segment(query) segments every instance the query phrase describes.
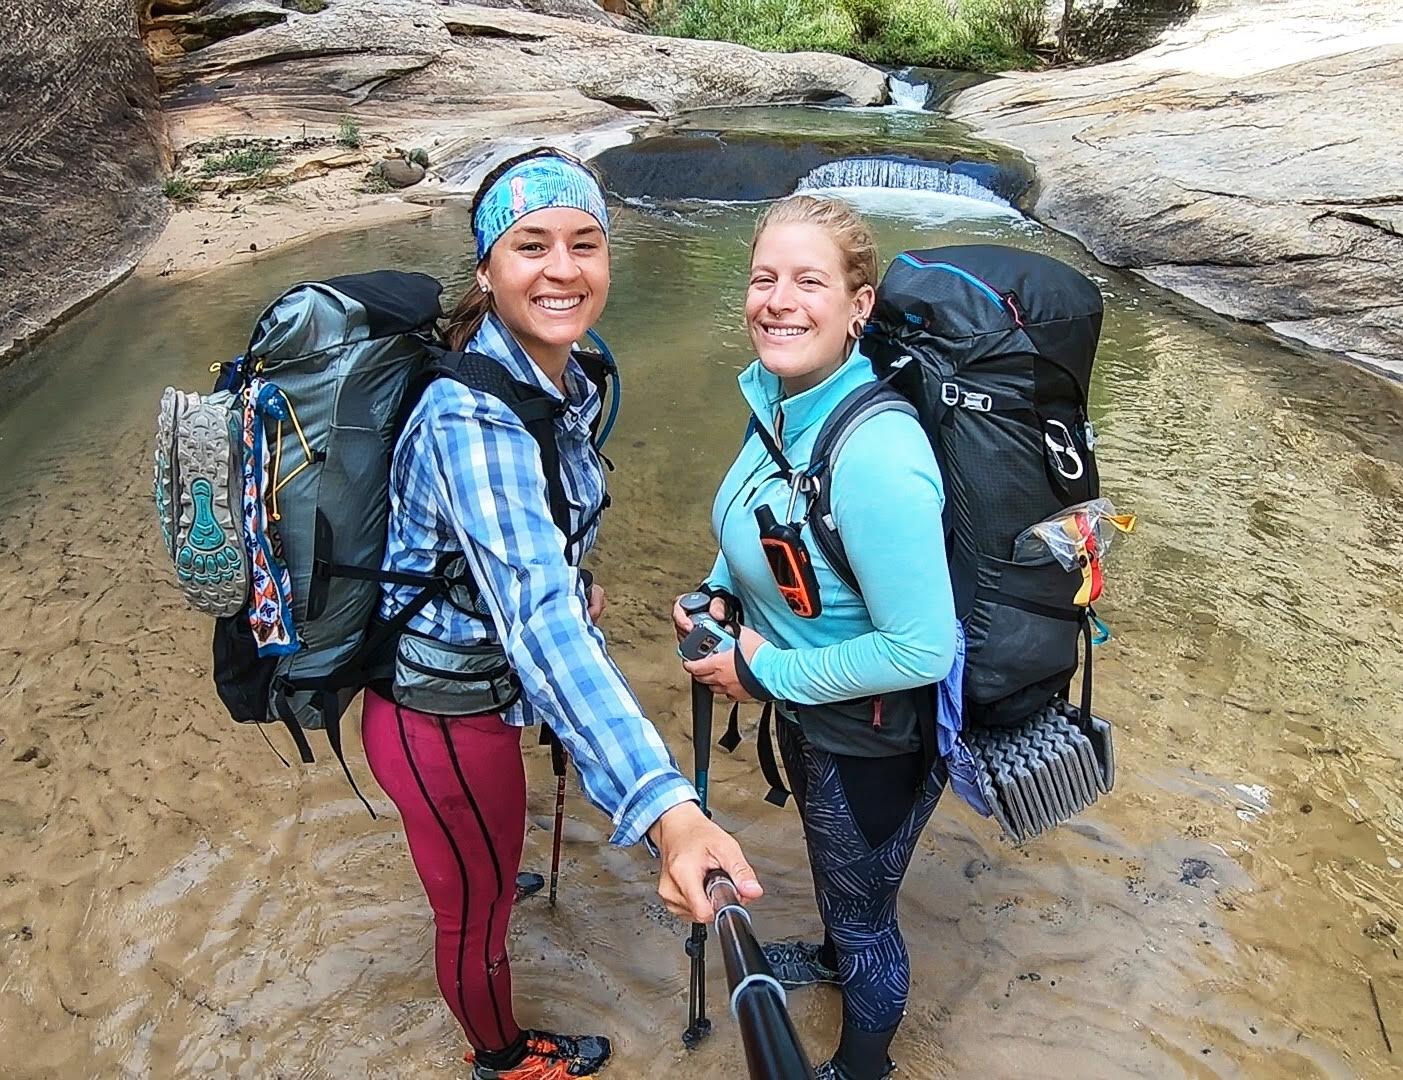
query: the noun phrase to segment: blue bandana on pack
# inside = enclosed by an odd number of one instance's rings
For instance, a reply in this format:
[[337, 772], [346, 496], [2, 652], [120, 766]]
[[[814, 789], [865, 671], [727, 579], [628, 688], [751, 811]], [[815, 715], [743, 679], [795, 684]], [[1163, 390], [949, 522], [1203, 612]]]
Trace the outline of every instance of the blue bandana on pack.
[[473, 219], [473, 224], [479, 261], [485, 257], [499, 238], [522, 217], [537, 210], [560, 207], [580, 209], [594, 217], [608, 238], [607, 206], [598, 182], [587, 170], [563, 158], [543, 156], [520, 162], [497, 179], [482, 198]]

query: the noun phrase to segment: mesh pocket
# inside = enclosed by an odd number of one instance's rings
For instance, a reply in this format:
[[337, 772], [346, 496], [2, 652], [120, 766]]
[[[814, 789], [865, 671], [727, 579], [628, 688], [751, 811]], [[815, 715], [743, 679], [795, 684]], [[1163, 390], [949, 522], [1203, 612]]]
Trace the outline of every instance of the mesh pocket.
[[1046, 703], [1070, 681], [1078, 666], [1078, 642], [1084, 610], [1072, 602], [1081, 583], [1080, 575], [1066, 572], [1054, 560], [1032, 565], [980, 557], [975, 601], [965, 623], [968, 652], [964, 680], [966, 703], [970, 721], [990, 725], [1014, 723]]
[[236, 615], [215, 619], [212, 647], [213, 677], [218, 694], [233, 720], [242, 723], [261, 723], [269, 720], [269, 695], [271, 682], [278, 662], [278, 657], [259, 657], [247, 615], [241, 611]]

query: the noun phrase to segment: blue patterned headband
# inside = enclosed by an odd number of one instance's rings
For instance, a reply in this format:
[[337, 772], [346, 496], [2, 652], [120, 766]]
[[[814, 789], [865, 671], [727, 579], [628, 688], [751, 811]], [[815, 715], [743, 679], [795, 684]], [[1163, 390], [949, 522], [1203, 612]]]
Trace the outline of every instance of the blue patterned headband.
[[608, 238], [608, 215], [603, 193], [597, 180], [587, 169], [563, 157], [543, 155], [526, 159], [512, 166], [492, 183], [479, 200], [473, 215], [473, 226], [479, 260], [484, 259], [496, 241], [521, 218], [537, 210], [560, 207], [580, 209], [594, 217]]

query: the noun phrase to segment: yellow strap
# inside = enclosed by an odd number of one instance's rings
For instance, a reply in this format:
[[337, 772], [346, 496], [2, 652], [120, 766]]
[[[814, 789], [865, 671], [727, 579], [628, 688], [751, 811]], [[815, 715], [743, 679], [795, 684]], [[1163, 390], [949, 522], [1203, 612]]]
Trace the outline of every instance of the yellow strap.
[[277, 424], [275, 440], [274, 461], [272, 473], [272, 490], [270, 496], [270, 517], [275, 522], [280, 520], [280, 515], [278, 510], [277, 495], [279, 487], [278, 479], [281, 467], [282, 447], [282, 423], [280, 419]]
[[282, 421], [278, 420], [272, 483], [271, 514], [273, 521], [281, 520], [277, 508], [277, 494], [284, 486], [315, 462], [315, 458], [290, 402], [284, 397], [292, 425], [304, 453], [304, 461], [284, 478], [281, 474], [283, 427]]

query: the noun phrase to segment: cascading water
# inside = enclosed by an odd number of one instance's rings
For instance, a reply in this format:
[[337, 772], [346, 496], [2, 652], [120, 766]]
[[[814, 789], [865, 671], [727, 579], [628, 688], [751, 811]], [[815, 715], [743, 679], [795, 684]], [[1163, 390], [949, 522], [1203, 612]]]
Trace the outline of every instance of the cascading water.
[[1003, 207], [1011, 206], [1007, 201], [971, 177], [934, 163], [920, 163], [879, 158], [854, 158], [823, 164], [800, 179], [798, 191], [837, 188], [879, 188], [933, 192], [958, 196]]
[[891, 108], [909, 111], [924, 111], [929, 93], [929, 86], [924, 83], [914, 83], [902, 78], [900, 73], [890, 73], [888, 77], [888, 90]]

